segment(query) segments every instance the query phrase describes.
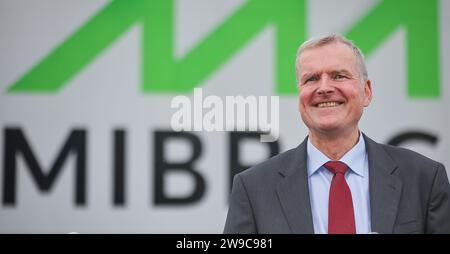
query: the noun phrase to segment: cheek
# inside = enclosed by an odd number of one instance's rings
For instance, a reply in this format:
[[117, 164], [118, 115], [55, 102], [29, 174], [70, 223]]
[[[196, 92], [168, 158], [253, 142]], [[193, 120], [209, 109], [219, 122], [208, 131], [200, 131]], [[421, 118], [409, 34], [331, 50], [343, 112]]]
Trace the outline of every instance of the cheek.
[[305, 89], [303, 89], [300, 91], [299, 98], [299, 106], [301, 107], [305, 105], [309, 105], [308, 104], [311, 98], [312, 94], [312, 93]]
[[342, 95], [343, 93], [350, 104], [351, 105], [355, 106], [358, 105], [358, 107], [364, 105], [366, 101], [366, 97], [363, 89], [350, 89], [346, 90], [343, 90], [342, 93]]

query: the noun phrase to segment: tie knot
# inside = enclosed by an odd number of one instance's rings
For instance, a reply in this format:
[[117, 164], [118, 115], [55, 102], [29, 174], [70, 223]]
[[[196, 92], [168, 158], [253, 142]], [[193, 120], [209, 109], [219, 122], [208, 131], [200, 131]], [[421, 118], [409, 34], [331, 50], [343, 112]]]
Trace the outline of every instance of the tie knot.
[[348, 167], [345, 163], [338, 161], [330, 161], [324, 164], [325, 169], [326, 168], [334, 174], [339, 174], [339, 173], [344, 175], [348, 169]]

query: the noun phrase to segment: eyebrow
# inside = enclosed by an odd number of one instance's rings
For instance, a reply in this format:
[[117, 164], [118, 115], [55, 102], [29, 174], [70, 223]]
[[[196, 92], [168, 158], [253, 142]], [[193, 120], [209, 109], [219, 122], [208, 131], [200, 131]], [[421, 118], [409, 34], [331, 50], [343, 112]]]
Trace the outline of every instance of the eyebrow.
[[[349, 71], [345, 69], [340, 69], [338, 70], [334, 70], [325, 72], [325, 73], [332, 74], [342, 73], [347, 75], [351, 75], [353, 74]], [[317, 72], [308, 72], [310, 73], [306, 73], [301, 76], [301, 78], [302, 80], [306, 78], [308, 78], [315, 75], [319, 75], [318, 74]], [[319, 72], [322, 73], [324, 72]]]
[[317, 73], [306, 73], [302, 75], [301, 78], [302, 80], [306, 78], [308, 78], [314, 75], [317, 75]]
[[348, 75], [352, 75], [351, 72], [347, 71], [349, 70], [343, 69], [339, 69], [341, 70], [337, 70], [329, 72], [329, 73], [333, 74], [342, 73]]

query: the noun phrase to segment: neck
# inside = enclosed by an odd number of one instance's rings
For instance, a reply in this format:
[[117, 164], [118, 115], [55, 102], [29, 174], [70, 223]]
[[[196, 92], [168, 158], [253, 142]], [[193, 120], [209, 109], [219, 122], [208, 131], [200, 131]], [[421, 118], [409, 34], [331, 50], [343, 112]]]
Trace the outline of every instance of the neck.
[[336, 135], [331, 135], [327, 133], [318, 133], [310, 131], [309, 136], [311, 142], [314, 146], [328, 157], [333, 160], [338, 160], [342, 158], [349, 150], [357, 144], [359, 137], [359, 132], [357, 128], [347, 133]]

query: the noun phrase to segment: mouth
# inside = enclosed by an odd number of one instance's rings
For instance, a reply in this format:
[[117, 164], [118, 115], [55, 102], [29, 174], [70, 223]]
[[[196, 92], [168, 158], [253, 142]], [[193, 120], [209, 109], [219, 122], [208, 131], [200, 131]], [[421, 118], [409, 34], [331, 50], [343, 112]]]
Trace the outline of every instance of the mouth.
[[315, 107], [321, 108], [325, 108], [336, 107], [342, 104], [343, 104], [343, 102], [331, 101], [327, 102], [323, 102], [316, 104], [315, 103]]

